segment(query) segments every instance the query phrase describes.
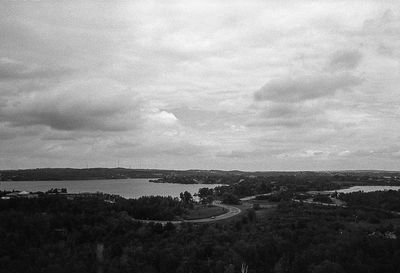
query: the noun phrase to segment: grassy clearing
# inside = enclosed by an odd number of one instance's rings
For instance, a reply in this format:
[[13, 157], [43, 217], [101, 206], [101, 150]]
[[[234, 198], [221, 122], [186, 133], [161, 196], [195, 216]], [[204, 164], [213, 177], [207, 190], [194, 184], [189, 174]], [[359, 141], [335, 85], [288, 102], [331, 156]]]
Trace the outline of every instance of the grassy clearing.
[[272, 204], [270, 207], [266, 208], [262, 208], [255, 211], [257, 220], [258, 219], [269, 219], [274, 212], [276, 211], [277, 207], [277, 205], [272, 206]]
[[184, 217], [184, 219], [189, 220], [200, 219], [205, 218], [209, 218], [213, 216], [217, 216], [223, 214], [227, 212], [227, 210], [221, 207], [213, 206], [207, 206], [199, 205], [194, 207], [194, 209], [190, 210], [189, 211]]
[[225, 219], [218, 220], [217, 223], [222, 224], [224, 224], [234, 222], [241, 219], [242, 217], [247, 215], [247, 211], [252, 207], [248, 205], [240, 204], [242, 205], [231, 205], [240, 209], [241, 209], [241, 212], [238, 214], [232, 217]]

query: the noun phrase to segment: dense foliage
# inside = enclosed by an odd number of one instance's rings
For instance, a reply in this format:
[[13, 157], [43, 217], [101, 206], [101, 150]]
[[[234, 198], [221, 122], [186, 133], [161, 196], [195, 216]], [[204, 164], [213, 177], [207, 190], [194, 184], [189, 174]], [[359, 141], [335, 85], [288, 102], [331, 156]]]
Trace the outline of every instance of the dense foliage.
[[329, 196], [325, 195], [321, 195], [320, 194], [316, 195], [313, 199], [314, 202], [326, 203], [328, 204], [333, 203], [331, 199], [330, 200]]
[[[129, 216], [140, 203], [122, 203], [116, 200], [115, 205], [107, 203], [101, 198], [77, 198], [69, 200], [56, 196], [48, 198], [28, 199], [0, 200], [0, 264], [1, 272], [129, 272], [205, 272], [239, 272], [242, 265], [248, 266], [249, 272], [348, 272], [357, 273], [371, 272], [375, 273], [400, 272], [400, 229], [394, 225], [382, 224], [390, 220], [386, 214], [378, 214], [383, 223], [366, 228], [361, 221], [355, 222], [355, 215], [361, 213], [360, 209], [321, 207], [288, 202], [282, 202], [276, 211], [257, 210], [257, 214], [251, 210], [240, 219], [219, 224], [181, 225], [144, 224], [132, 221]], [[397, 239], [390, 239], [382, 236], [386, 231], [397, 235]], [[381, 233], [371, 233], [377, 229]], [[147, 202], [151, 199], [142, 199]]]
[[360, 192], [356, 192], [345, 194], [340, 194], [340, 199], [341, 199], [351, 206], [362, 206], [391, 211], [395, 211], [400, 212], [400, 191], [388, 190], [390, 191], [378, 191], [366, 193]]
[[221, 198], [228, 193], [240, 198], [243, 197], [264, 194], [274, 192], [274, 195], [267, 198], [273, 201], [290, 200], [294, 193], [312, 191], [320, 191], [340, 189], [344, 185], [332, 182], [332, 177], [328, 176], [303, 176], [281, 175], [282, 176], [260, 177], [248, 177], [240, 179], [238, 182], [230, 185], [216, 187], [214, 191], [217, 198]]
[[178, 198], [155, 196], [145, 196], [138, 199], [122, 199], [113, 206], [111, 206], [119, 211], [125, 211], [131, 216], [137, 219], [162, 220], [175, 220], [177, 216], [182, 216], [187, 208], [192, 206], [184, 200], [181, 202]]
[[163, 220], [173, 220], [177, 217], [181, 216], [185, 213], [188, 206], [177, 198], [156, 196], [145, 196], [138, 199], [126, 199], [118, 196], [103, 194], [99, 194], [85, 195], [81, 196], [77, 195], [71, 199], [71, 195], [53, 194], [55, 195], [41, 194], [41, 197], [32, 199], [18, 198], [7, 200], [0, 200], [0, 211], [6, 211], [10, 210], [28, 214], [34, 213], [39, 211], [42, 213], [67, 213], [85, 215], [91, 214], [95, 215], [99, 213], [122, 213], [128, 215], [132, 218], [138, 219]]
[[229, 193], [224, 193], [222, 196], [222, 203], [227, 204], [240, 204], [240, 200], [239, 199], [236, 195]]

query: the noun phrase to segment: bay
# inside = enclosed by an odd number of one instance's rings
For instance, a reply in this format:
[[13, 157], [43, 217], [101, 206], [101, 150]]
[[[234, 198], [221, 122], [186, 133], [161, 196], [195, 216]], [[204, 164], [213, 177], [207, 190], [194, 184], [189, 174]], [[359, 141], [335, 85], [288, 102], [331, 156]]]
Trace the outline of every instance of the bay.
[[181, 192], [187, 191], [192, 194], [197, 193], [199, 189], [205, 187], [214, 188], [222, 184], [184, 184], [162, 183], [157, 183], [149, 182], [150, 179], [113, 179], [111, 180], [78, 180], [56, 181], [4, 181], [0, 182], [0, 190], [15, 190], [33, 192], [42, 191], [40, 192], [45, 192], [53, 188], [66, 188], [69, 193], [82, 193], [87, 192], [92, 193], [99, 192], [119, 195], [128, 198], [138, 198], [142, 196], [149, 196], [154, 195], [178, 197]]

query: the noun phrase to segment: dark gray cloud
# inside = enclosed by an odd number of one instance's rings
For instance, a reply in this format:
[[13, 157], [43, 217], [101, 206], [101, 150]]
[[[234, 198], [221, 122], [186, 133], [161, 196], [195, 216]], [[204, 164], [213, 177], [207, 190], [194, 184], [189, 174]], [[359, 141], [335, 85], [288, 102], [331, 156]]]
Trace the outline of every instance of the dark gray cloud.
[[294, 78], [282, 78], [269, 81], [269, 82], [256, 92], [254, 96], [256, 101], [290, 102], [297, 102], [306, 100], [310, 100], [323, 97], [327, 97], [335, 95], [340, 90], [348, 90], [353, 87], [359, 85], [362, 81], [362, 79], [347, 73], [332, 75], [322, 75]]
[[7, 140], [15, 138], [18, 135], [14, 132], [12, 132], [8, 130], [9, 131], [4, 131], [4, 128], [3, 131], [0, 131], [0, 140]]
[[362, 59], [362, 55], [359, 51], [355, 50], [343, 50], [335, 52], [332, 56], [331, 56], [329, 65], [330, 69], [335, 70], [348, 70], [355, 69], [360, 63]]
[[[47, 126], [53, 129], [69, 131], [77, 131], [81, 130], [86, 131], [125, 131], [133, 129], [137, 127], [140, 120], [138, 113], [126, 113], [125, 110], [121, 110], [117, 105], [115, 109], [103, 109], [99, 108], [95, 109], [89, 109], [85, 107], [75, 106], [68, 109], [59, 109], [51, 107], [40, 107], [33, 109], [18, 109], [7, 111], [4, 116], [12, 126], [20, 127], [40, 125]], [[126, 115], [131, 116], [132, 120], [126, 120]], [[118, 117], [124, 118], [121, 121]]]
[[125, 131], [131, 129], [127, 124], [122, 124], [114, 121], [116, 120], [111, 118], [118, 113], [116, 112], [111, 115], [106, 112], [102, 113], [100, 109], [93, 112], [88, 111], [85, 109], [60, 111], [56, 109], [32, 109], [30, 110], [23, 110], [20, 112], [13, 112], [13, 119], [9, 121], [12, 126], [26, 126], [43, 125], [57, 130], [76, 131], [74, 130], [95, 131]]
[[262, 114], [263, 117], [268, 118], [291, 118], [297, 116], [302, 112], [306, 112], [301, 107], [301, 106], [290, 104], [274, 104], [269, 106], [268, 106]]
[[42, 67], [35, 65], [28, 65], [12, 60], [2, 58], [4, 59], [0, 59], [0, 81], [25, 80], [40, 79], [44, 79], [56, 77], [59, 77], [63, 75], [71, 73], [69, 69], [57, 67]]
[[77, 138], [69, 135], [61, 135], [53, 134], [49, 134], [42, 137], [41, 136], [41, 140], [48, 141], [73, 141], [77, 140]]
[[135, 94], [125, 91], [122, 86], [109, 81], [99, 81], [93, 80], [91, 81], [76, 83], [62, 89], [49, 92], [38, 92], [26, 95], [20, 98], [10, 99], [7, 105], [0, 108], [0, 120], [6, 122], [16, 127], [44, 125], [57, 130], [74, 131], [124, 131], [137, 128], [141, 121], [140, 108], [140, 102], [136, 99]]
[[298, 108], [280, 116], [269, 116], [271, 112], [268, 110], [262, 112], [258, 118], [251, 120], [248, 124], [248, 126], [253, 127], [281, 127], [290, 128], [309, 127], [311, 128], [320, 124], [324, 123], [325, 114], [317, 109], [313, 111], [303, 110]]
[[31, 139], [36, 137], [40, 135], [40, 134], [44, 131], [39, 128], [19, 128], [11, 126], [3, 122], [0, 122], [0, 140], [16, 140], [17, 138], [24, 139]]

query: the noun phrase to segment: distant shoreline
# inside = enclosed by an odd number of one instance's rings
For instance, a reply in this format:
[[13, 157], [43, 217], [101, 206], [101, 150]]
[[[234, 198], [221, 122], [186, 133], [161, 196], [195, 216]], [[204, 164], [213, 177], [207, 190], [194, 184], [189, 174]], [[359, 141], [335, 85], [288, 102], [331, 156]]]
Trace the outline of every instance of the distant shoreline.
[[374, 178], [390, 178], [400, 179], [400, 171], [379, 171], [374, 170], [368, 171], [364, 170], [356, 171], [264, 171], [253, 171], [255, 172], [234, 170], [232, 171], [210, 170], [171, 170], [149, 169], [104, 168], [72, 169], [74, 168], [43, 168], [39, 169], [4, 170], [0, 171], [0, 181], [57, 181], [74, 180], [131, 179], [148, 179], [157, 180], [161, 178], [166, 178], [165, 182], [170, 182], [174, 178], [193, 177], [195, 182], [187, 184], [193, 184], [207, 182], [206, 178], [220, 178], [224, 181], [224, 178], [233, 177], [237, 178], [242, 177], [265, 177], [288, 176], [294, 176], [298, 177], [307, 176], [341, 177], [368, 176]]

